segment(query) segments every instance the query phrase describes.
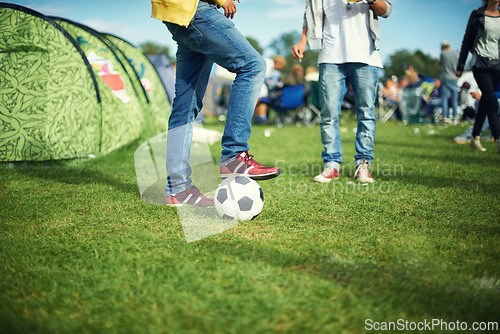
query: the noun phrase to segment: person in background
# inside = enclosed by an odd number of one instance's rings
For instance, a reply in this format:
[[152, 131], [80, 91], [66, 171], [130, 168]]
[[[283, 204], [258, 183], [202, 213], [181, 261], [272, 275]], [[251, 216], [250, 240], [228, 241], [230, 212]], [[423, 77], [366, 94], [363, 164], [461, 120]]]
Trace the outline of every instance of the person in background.
[[472, 69], [474, 77], [482, 94], [479, 102], [479, 106], [476, 115], [472, 135], [473, 137], [470, 143], [471, 148], [480, 151], [487, 151], [480, 143], [480, 134], [486, 117], [488, 117], [489, 124], [491, 132], [497, 144], [497, 153], [500, 153], [500, 126], [497, 114], [498, 108], [498, 100], [494, 92], [500, 81], [500, 49], [499, 45], [500, 37], [500, 0], [483, 0], [483, 6], [477, 9], [473, 10], [469, 18], [463, 39], [458, 64], [456, 70], [457, 76], [461, 77], [469, 52], [474, 55]]
[[268, 104], [271, 100], [276, 98], [279, 92], [279, 90], [283, 85], [283, 76], [282, 71], [287, 62], [285, 58], [281, 55], [277, 55], [270, 59], [265, 59], [267, 65], [265, 79], [260, 91], [258, 100], [255, 108], [253, 120], [254, 124], [266, 124], [269, 122], [268, 117]]
[[425, 86], [426, 82], [422, 84], [423, 92], [423, 98], [425, 103], [424, 110], [424, 115], [432, 122], [437, 121], [437, 116], [435, 112], [435, 109], [442, 106], [442, 100], [440, 96], [439, 92], [441, 85], [441, 80], [437, 77], [433, 83], [428, 83], [428, 86]]
[[291, 85], [304, 84], [305, 80], [304, 73], [304, 69], [301, 65], [297, 64], [296, 64], [292, 66], [290, 71], [286, 78], [283, 80], [283, 84], [286, 85]]
[[[458, 124], [459, 122], [457, 117], [458, 97], [458, 86], [457, 82], [458, 78], [456, 74], [456, 69], [458, 62], [459, 55], [456, 51], [452, 50], [448, 41], [442, 41], [441, 48], [440, 62], [441, 68], [440, 77], [441, 83], [439, 91], [441, 98], [443, 113], [443, 119], [446, 123], [453, 124]], [[449, 100], [451, 97], [452, 116], [449, 115]]]
[[375, 103], [377, 96], [378, 78], [378, 69], [383, 67], [378, 50], [380, 30], [378, 17], [388, 18], [392, 10], [392, 0], [375, 0], [348, 2], [341, 0], [306, 0], [303, 28], [300, 42], [292, 47], [292, 55], [297, 59], [302, 59], [307, 45], [312, 49], [321, 49], [318, 61], [320, 74], [319, 80], [321, 109], [321, 138], [324, 149], [322, 156], [324, 163], [324, 171], [313, 179], [317, 182], [329, 182], [340, 177], [339, 171], [342, 161], [342, 144], [339, 125], [339, 120], [343, 98], [348, 88], [347, 81], [351, 82], [355, 98], [358, 123], [355, 143], [356, 151], [355, 160], [356, 168], [355, 177], [360, 182], [375, 182], [368, 171], [373, 157], [376, 118], [375, 113]]
[[304, 76], [305, 81], [309, 82], [318, 81], [319, 79], [319, 71], [317, 67], [315, 66], [308, 66], [305, 70], [305, 78]]
[[[453, 142], [459, 144], [463, 144], [470, 143], [473, 138], [472, 135], [473, 129], [473, 125], [460, 135], [453, 137]], [[476, 100], [476, 105], [478, 105], [481, 98], [481, 92], [477, 91], [472, 91], [469, 93], [472, 98]], [[488, 134], [480, 138], [480, 141], [496, 141], [491, 134], [491, 128]], [[489, 123], [487, 118], [486, 118], [480, 131], [480, 135], [489, 128]], [[496, 94], [498, 102], [499, 102], [498, 117], [500, 117], [500, 91], [497, 90]]]
[[[232, 0], [152, 0], [152, 17], [163, 21], [177, 43], [175, 94], [168, 126], [166, 164], [168, 176], [166, 188], [166, 204], [170, 206], [189, 204], [205, 207], [214, 206], [214, 200], [203, 195], [193, 183], [190, 177], [192, 171], [189, 161], [193, 131], [194, 120], [202, 108], [202, 102], [214, 62], [236, 74], [231, 90], [224, 133], [221, 141], [222, 149], [220, 168], [220, 179], [236, 174], [244, 174], [254, 179], [267, 179], [278, 176], [280, 172], [278, 167], [265, 167], [260, 164], [248, 153], [249, 147], [248, 142], [251, 132], [251, 120], [265, 73], [265, 62], [262, 57], [236, 28], [231, 20], [236, 12], [236, 3]], [[218, 10], [221, 6], [225, 14]]]

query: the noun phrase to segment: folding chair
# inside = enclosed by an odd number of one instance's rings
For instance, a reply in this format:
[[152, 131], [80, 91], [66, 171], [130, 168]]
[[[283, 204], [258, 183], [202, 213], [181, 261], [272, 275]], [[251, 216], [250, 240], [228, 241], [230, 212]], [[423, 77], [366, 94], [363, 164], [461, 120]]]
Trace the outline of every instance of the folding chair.
[[268, 104], [271, 109], [275, 110], [277, 114], [276, 121], [276, 126], [281, 126], [285, 124], [291, 123], [291, 117], [288, 113], [292, 110], [302, 107], [304, 105], [305, 97], [305, 84], [299, 84], [295, 85], [283, 86], [281, 89], [281, 93], [275, 100], [262, 99], [260, 100]]
[[425, 118], [422, 114], [422, 90], [418, 87], [405, 87], [403, 91], [402, 97], [400, 103], [399, 103], [402, 114], [402, 121], [407, 124], [408, 123], [425, 123]]
[[381, 122], [384, 123], [388, 121], [396, 111], [399, 107], [399, 103], [394, 101], [392, 105], [392, 106], [389, 107], [389, 104], [385, 101], [384, 100], [384, 104], [379, 105], [379, 112], [381, 115], [383, 111], [386, 107], [388, 108], [387, 112], [384, 113], [380, 119]]
[[319, 96], [319, 85], [318, 81], [309, 81], [307, 84], [309, 89], [306, 97], [306, 103], [302, 111], [302, 116], [307, 126], [313, 126], [319, 123], [321, 119], [320, 105]]

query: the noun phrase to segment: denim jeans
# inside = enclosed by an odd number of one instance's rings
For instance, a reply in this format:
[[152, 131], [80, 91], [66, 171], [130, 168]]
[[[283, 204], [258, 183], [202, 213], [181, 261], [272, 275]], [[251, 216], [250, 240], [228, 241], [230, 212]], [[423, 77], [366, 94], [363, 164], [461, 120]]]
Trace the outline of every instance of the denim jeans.
[[342, 161], [342, 143], [340, 134], [339, 121], [343, 97], [347, 91], [347, 80], [351, 83], [355, 99], [355, 105], [358, 123], [355, 143], [356, 153], [354, 157], [356, 166], [366, 159], [370, 164], [374, 157], [373, 153], [376, 121], [375, 110], [375, 102], [377, 94], [378, 71], [377, 67], [359, 63], [331, 64], [324, 63], [319, 65], [320, 75], [319, 81], [320, 89], [321, 121], [320, 125], [321, 131], [321, 137], [324, 148], [322, 155], [325, 167], [335, 167], [338, 171], [339, 165]]
[[449, 108], [448, 101], [451, 95], [451, 103], [453, 116], [454, 118], [457, 116], [458, 96], [458, 91], [457, 80], [442, 80], [440, 88], [440, 95], [442, 99], [443, 117], [449, 117]]
[[191, 171], [189, 160], [193, 130], [193, 123], [202, 108], [202, 101], [205, 94], [212, 67], [214, 62], [236, 74], [231, 90], [224, 133], [222, 139], [222, 160], [234, 157], [239, 153], [249, 149], [248, 140], [251, 133], [251, 120], [265, 75], [266, 63], [262, 57], [235, 27], [233, 22], [224, 16], [215, 6], [200, 1], [194, 18], [187, 28], [168, 22], [164, 22], [177, 44], [175, 94], [168, 126], [169, 130], [167, 140], [167, 166], [168, 178], [167, 193], [176, 194], [191, 187]]

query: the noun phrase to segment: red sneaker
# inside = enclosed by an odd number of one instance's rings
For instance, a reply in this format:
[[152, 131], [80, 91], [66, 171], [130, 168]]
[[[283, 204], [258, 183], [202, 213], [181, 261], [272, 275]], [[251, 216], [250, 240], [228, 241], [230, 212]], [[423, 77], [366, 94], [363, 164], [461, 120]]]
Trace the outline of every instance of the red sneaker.
[[166, 206], [181, 206], [187, 204], [192, 205], [196, 205], [202, 207], [207, 207], [214, 206], [214, 200], [205, 196], [201, 194], [197, 187], [193, 185], [188, 189], [178, 194], [174, 195], [166, 196]]
[[332, 167], [325, 167], [323, 172], [313, 178], [314, 181], [322, 183], [328, 183], [339, 178], [340, 176], [338, 170]]
[[368, 161], [365, 160], [364, 159], [360, 165], [359, 164], [355, 172], [355, 176], [358, 182], [367, 183], [371, 183], [375, 182], [369, 172], [370, 165]]
[[245, 175], [255, 180], [265, 180], [270, 179], [276, 177], [281, 173], [278, 167], [267, 167], [263, 166], [253, 159], [253, 156], [248, 153], [248, 151], [243, 151], [237, 155], [234, 161], [226, 165], [220, 165], [220, 178], [224, 179], [232, 175]]

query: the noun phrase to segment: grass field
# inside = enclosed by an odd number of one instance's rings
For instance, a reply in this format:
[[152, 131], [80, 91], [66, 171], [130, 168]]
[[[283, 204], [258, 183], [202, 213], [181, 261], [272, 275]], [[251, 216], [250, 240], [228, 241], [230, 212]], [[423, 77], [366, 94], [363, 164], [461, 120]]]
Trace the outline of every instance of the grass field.
[[[134, 167], [134, 153], [141, 141], [106, 156], [89, 159], [34, 163], [0, 163], [0, 333], [366, 333], [397, 324], [392, 333], [418, 333], [417, 326], [436, 319], [441, 325], [426, 329], [425, 333], [456, 332], [457, 326], [500, 321], [500, 158], [493, 143], [485, 143], [488, 152], [474, 152], [466, 145], [455, 145], [450, 139], [465, 130], [466, 126], [404, 125], [393, 122], [378, 124], [372, 174], [376, 181], [372, 186], [353, 183], [354, 122], [348, 121], [342, 124], [345, 161], [341, 179], [327, 186], [313, 183], [311, 178], [322, 169], [319, 127], [298, 127], [270, 128], [270, 136], [264, 136], [266, 127], [254, 126], [250, 150], [262, 164], [281, 166], [282, 174], [279, 178], [260, 182], [265, 195], [264, 210], [257, 219], [239, 224], [225, 232], [187, 244], [175, 209], [144, 203], [140, 198]], [[209, 128], [222, 130], [222, 124], [211, 124]], [[218, 155], [219, 144], [210, 148]]]

